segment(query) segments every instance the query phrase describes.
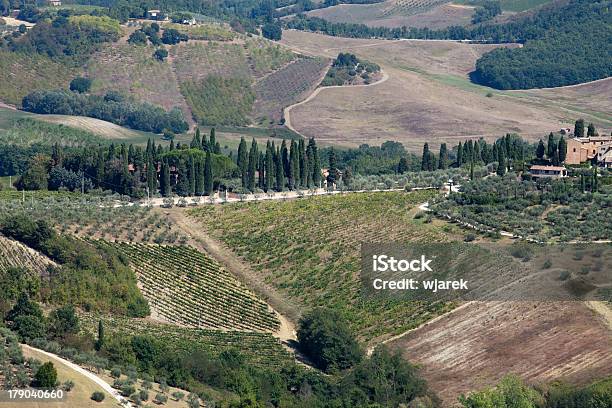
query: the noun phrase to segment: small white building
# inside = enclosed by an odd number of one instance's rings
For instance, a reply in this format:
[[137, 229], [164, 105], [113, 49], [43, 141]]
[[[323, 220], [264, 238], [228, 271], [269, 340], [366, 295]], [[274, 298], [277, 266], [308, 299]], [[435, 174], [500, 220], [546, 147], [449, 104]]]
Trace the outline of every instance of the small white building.
[[553, 166], [537, 165], [533, 165], [529, 170], [529, 174], [534, 178], [563, 178], [569, 176], [566, 168], [562, 166]]

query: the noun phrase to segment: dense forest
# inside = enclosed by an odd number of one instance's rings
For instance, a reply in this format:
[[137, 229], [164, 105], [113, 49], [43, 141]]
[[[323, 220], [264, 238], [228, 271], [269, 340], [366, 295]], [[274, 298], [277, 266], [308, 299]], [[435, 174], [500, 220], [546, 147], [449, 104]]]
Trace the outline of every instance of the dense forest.
[[476, 70], [472, 75], [472, 79], [485, 85], [501, 89], [524, 89], [538, 87], [553, 87], [579, 83], [612, 76], [612, 17], [609, 0], [595, 1], [572, 0], [565, 5], [554, 4], [543, 8], [535, 14], [503, 24], [483, 24], [470, 28], [454, 26], [439, 30], [408, 28], [369, 27], [363, 24], [341, 23], [332, 23], [322, 19], [300, 15], [286, 23], [288, 28], [321, 32], [329, 35], [359, 38], [400, 38], [470, 40], [489, 43], [518, 42], [525, 44], [522, 48], [500, 49], [486, 54], [478, 60]]

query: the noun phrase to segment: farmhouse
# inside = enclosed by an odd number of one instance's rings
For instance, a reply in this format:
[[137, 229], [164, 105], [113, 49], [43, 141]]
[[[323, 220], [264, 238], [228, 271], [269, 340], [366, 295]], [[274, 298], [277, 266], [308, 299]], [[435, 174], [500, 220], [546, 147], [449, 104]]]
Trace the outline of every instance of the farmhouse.
[[154, 9], [156, 10], [148, 10], [146, 13], [145, 18], [149, 20], [155, 20], [162, 21], [167, 19], [166, 15], [160, 10]]
[[533, 165], [529, 170], [529, 174], [534, 178], [560, 178], [567, 177], [568, 174], [566, 168], [561, 166], [553, 166]]
[[61, 0], [48, 0], [48, 4], [51, 6], [53, 6], [58, 7], [62, 5]]
[[570, 138], [567, 142], [567, 157], [565, 161], [568, 164], [579, 164], [595, 158], [600, 147], [612, 145], [612, 136], [591, 136], [593, 137], [577, 138]]

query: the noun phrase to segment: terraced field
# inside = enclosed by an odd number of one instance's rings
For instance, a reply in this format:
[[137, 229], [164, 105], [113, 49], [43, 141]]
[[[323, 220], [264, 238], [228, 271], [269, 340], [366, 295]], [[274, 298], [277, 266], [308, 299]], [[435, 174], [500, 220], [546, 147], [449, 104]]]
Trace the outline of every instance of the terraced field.
[[125, 335], [150, 335], [162, 339], [176, 349], [183, 350], [192, 350], [195, 344], [203, 347], [213, 354], [218, 354], [225, 350], [239, 350], [250, 364], [262, 367], [279, 367], [293, 359], [291, 355], [278, 340], [268, 333], [211, 330], [187, 328], [174, 325], [157, 323], [139, 319], [119, 318], [84, 313], [79, 316], [83, 330], [94, 335], [96, 334], [99, 320], [103, 320], [105, 331], [111, 335], [115, 333]]
[[267, 305], [241, 284], [215, 261], [204, 254], [188, 246], [167, 246], [148, 244], [106, 242], [104, 244], [115, 248], [128, 257], [137, 274], [141, 290], [160, 319], [180, 325], [192, 327], [236, 330], [275, 331], [279, 326], [279, 320]]
[[280, 293], [301, 306], [301, 311], [317, 306], [333, 307], [343, 312], [364, 341], [401, 332], [448, 310], [451, 305], [438, 303], [430, 304], [384, 299], [371, 300], [361, 296], [359, 279], [360, 261], [360, 242], [407, 242], [411, 241], [438, 242], [446, 240], [444, 234], [433, 226], [415, 221], [410, 211], [436, 193], [422, 191], [413, 193], [369, 193], [340, 196], [324, 196], [285, 202], [266, 202], [190, 209], [189, 214], [202, 224], [208, 232], [222, 241], [249, 264], [257, 275]]
[[306, 98], [314, 89], [324, 74], [328, 64], [327, 60], [322, 58], [301, 58], [293, 62], [263, 78], [254, 85], [256, 95], [256, 99], [254, 107], [254, 116], [260, 121], [270, 120], [277, 123], [281, 120], [283, 108], [298, 102]]
[[42, 275], [46, 273], [48, 266], [55, 266], [54, 262], [48, 258], [34, 250], [19, 242], [0, 235], [0, 271], [6, 270], [7, 268], [14, 267], [24, 267], [31, 271]]

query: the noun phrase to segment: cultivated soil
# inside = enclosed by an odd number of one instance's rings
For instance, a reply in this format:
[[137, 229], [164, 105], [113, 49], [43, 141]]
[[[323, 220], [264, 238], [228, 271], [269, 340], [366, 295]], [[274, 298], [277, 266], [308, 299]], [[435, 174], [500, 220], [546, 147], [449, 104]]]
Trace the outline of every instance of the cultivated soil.
[[470, 83], [468, 76], [480, 56], [496, 47], [492, 45], [470, 44], [448, 41], [348, 39], [290, 30], [284, 32], [282, 43], [306, 54], [334, 57], [340, 52], [351, 52], [364, 59], [377, 63], [389, 76], [389, 80], [379, 86], [335, 88], [322, 92], [310, 101], [291, 110], [291, 124], [298, 132], [309, 137], [314, 136], [322, 143], [353, 147], [366, 143], [377, 145], [388, 140], [401, 141], [409, 150], [420, 151], [425, 141], [435, 146], [442, 142], [457, 144], [460, 140], [484, 138], [492, 140], [506, 133], [515, 132], [528, 139], [535, 141], [562, 127], [572, 127], [575, 119], [582, 117], [588, 122], [592, 122], [605, 133], [612, 127], [612, 119], [609, 114], [611, 79], [577, 86], [543, 90], [515, 91], [500, 91]]
[[422, 365], [422, 371], [430, 386], [444, 400], [444, 406], [456, 406], [459, 394], [496, 384], [505, 374], [516, 373], [530, 383], [542, 383], [557, 379], [561, 379], [581, 384], [612, 374], [612, 333], [603, 317], [580, 302], [474, 302], [387, 344], [393, 349], [399, 350], [409, 361]]

